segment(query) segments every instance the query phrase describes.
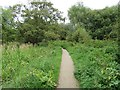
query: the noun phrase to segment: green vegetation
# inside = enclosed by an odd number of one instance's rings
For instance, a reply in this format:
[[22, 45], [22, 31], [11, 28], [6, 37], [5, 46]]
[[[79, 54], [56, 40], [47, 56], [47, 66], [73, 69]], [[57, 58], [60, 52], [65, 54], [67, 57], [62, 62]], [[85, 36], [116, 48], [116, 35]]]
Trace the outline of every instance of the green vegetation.
[[77, 44], [66, 42], [57, 42], [58, 44], [62, 46], [63, 45], [70, 53], [74, 62], [75, 68], [75, 76], [76, 78], [79, 82], [81, 88], [111, 88], [117, 90], [120, 88], [119, 83], [120, 85], [120, 65], [116, 62], [117, 58], [116, 55], [117, 47], [117, 43], [113, 41], [101, 41], [97, 40], [92, 42], [88, 44], [81, 44], [77, 43]]
[[91, 35], [93, 39], [101, 39], [99, 40], [108, 39], [114, 39], [117, 37], [118, 29], [118, 25], [117, 27], [118, 23], [119, 16], [118, 13], [118, 6], [116, 5], [117, 6], [107, 7], [106, 8], [99, 10], [91, 10], [90, 8], [86, 8], [82, 3], [77, 3], [79, 4], [74, 5], [69, 9], [68, 14], [70, 20], [73, 25], [79, 25], [84, 28], [85, 28], [87, 32]]
[[30, 45], [22, 45], [19, 49], [15, 44], [4, 47], [3, 46], [2, 64], [2, 77], [3, 87], [6, 88], [24, 88], [22, 87], [31, 88], [55, 88], [57, 84], [59, 72], [61, 59], [61, 48], [59, 47], [54, 47], [51, 45], [47, 46], [49, 47], [38, 46], [34, 46], [34, 47]]
[[106, 39], [110, 39], [117, 40], [118, 34], [117, 34], [119, 29], [118, 28], [119, 23], [118, 22], [119, 18], [118, 11], [118, 6], [116, 5], [111, 7], [107, 7], [103, 9], [99, 10], [91, 10], [90, 8], [86, 8], [83, 4], [79, 3], [71, 7], [68, 12], [68, 16], [70, 20], [70, 23], [65, 24], [65, 19], [62, 15], [62, 11], [61, 13], [58, 9], [54, 8], [51, 2], [49, 2], [42, 0], [44, 1], [32, 2], [28, 5], [24, 5], [18, 4], [15, 5], [7, 8], [2, 8], [2, 29], [3, 43], [12, 42], [14, 41], [22, 43], [27, 43], [29, 42], [35, 44], [43, 41], [60, 40], [66, 40], [80, 42], [84, 42], [84, 41], [89, 39], [89, 38], [102, 40]]
[[[67, 49], [70, 53], [74, 62], [75, 66], [75, 75], [76, 79], [80, 82], [80, 88], [113, 88], [119, 90], [120, 88], [120, 52], [119, 54], [120, 48], [120, 30], [119, 32], [120, 24], [120, 20], [118, 11], [120, 11], [120, 6], [116, 5], [111, 7], [107, 7], [103, 9], [99, 10], [92, 10], [86, 7], [81, 3], [72, 6], [68, 11], [68, 16], [71, 23], [64, 23], [66, 19], [62, 16], [62, 12], [55, 8], [54, 8], [52, 3], [45, 0], [35, 0], [37, 1], [32, 0], [28, 5], [17, 4], [6, 8], [0, 7], [0, 22], [2, 22], [2, 28], [0, 28], [0, 41], [2, 44], [0, 47], [0, 53], [3, 48], [2, 57], [2, 66], [0, 62], [0, 66], [2, 67], [2, 83], [3, 87], [8, 88], [25, 88], [23, 87], [30, 88], [55, 88], [57, 84], [60, 67], [61, 57], [61, 47]], [[0, 80], [1, 82], [1, 75]], [[118, 45], [117, 43], [118, 40]], [[1, 62], [1, 57], [0, 60]]]
[[[27, 43], [29, 42], [35, 44], [43, 41], [44, 40], [54, 40], [58, 39], [62, 37], [60, 33], [64, 32], [63, 30], [62, 32], [62, 27], [58, 24], [58, 20], [60, 22], [64, 22], [64, 18], [62, 17], [61, 13], [58, 9], [54, 8], [51, 2], [47, 2], [43, 0], [44, 1], [38, 2], [32, 2], [28, 5], [25, 5], [17, 4], [11, 7], [4, 9], [2, 9], [3, 13], [2, 16], [3, 24], [2, 22], [3, 36], [3, 43], [5, 43], [9, 42], [14, 41], [22, 43]], [[22, 18], [22, 20], [19, 19]], [[59, 29], [59, 33], [58, 31]], [[9, 35], [10, 34], [12, 35]]]

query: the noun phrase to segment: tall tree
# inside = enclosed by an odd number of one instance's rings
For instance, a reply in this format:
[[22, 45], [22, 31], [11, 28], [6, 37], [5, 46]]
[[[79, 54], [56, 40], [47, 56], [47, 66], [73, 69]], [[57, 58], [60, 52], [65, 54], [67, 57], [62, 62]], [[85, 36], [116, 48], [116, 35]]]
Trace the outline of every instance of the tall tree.
[[74, 26], [79, 25], [81, 26], [79, 27], [82, 27], [86, 29], [92, 37], [93, 39], [97, 38], [98, 39], [115, 38], [117, 37], [117, 21], [118, 15], [117, 15], [118, 13], [117, 6], [113, 6], [108, 8], [107, 6], [106, 8], [99, 10], [92, 10], [86, 7], [82, 4], [79, 4], [78, 2], [78, 4], [71, 7], [68, 12], [68, 15], [71, 22]]
[[[29, 6], [25, 5], [17, 5], [12, 8], [14, 8], [14, 12], [16, 15], [15, 19], [16, 18], [19, 16], [23, 17], [22, 18], [22, 22], [18, 19], [17, 19], [19, 23], [18, 22], [19, 34], [20, 34], [22, 38], [20, 39], [24, 42], [30, 42], [34, 44], [34, 43], [38, 43], [42, 41], [44, 39], [48, 39], [49, 34], [53, 36], [54, 35], [56, 36], [54, 37], [49, 37], [52, 39], [57, 39], [59, 37], [56, 32], [55, 30], [59, 30], [57, 29], [58, 25], [58, 21], [59, 22], [64, 20], [64, 18], [62, 18], [62, 12], [61, 12], [57, 9], [54, 8], [52, 3], [51, 2], [43, 1], [36, 2], [38, 1], [34, 2], [31, 2]], [[55, 26], [56, 28], [53, 27]]]

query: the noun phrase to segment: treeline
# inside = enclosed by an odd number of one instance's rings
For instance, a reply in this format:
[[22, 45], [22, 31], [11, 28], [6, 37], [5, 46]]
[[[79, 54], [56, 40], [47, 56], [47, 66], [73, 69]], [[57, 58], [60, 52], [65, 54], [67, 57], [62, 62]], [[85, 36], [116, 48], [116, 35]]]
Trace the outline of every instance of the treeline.
[[11, 6], [7, 8], [2, 8], [2, 42], [4, 43], [16, 41], [16, 42], [27, 43], [29, 42], [35, 44], [35, 43], [39, 43], [44, 41], [57, 40], [66, 40], [78, 42], [85, 42], [87, 39], [89, 42], [89, 39], [97, 39], [101, 40], [108, 39], [112, 39], [116, 40], [118, 35], [117, 36], [118, 30], [118, 23], [117, 23], [119, 18], [118, 15], [118, 6], [107, 7], [101, 10], [91, 10], [91, 9], [84, 6], [83, 4], [79, 3], [71, 7], [68, 12], [68, 16], [70, 20], [70, 23], [65, 24], [65, 19], [62, 15], [62, 11], [61, 13], [58, 9], [54, 8], [52, 3], [50, 2], [44, 1], [41, 1], [37, 2], [32, 2], [28, 5], [17, 4], [11, 7]]
[[79, 25], [84, 28], [85, 28], [87, 32], [91, 35], [93, 39], [100, 39], [100, 40], [113, 38], [117, 38], [118, 28], [118, 17], [119, 19], [118, 12], [118, 6], [107, 7], [103, 9], [99, 10], [91, 10], [90, 8], [84, 7], [85, 6], [81, 3], [78, 3], [78, 4], [71, 7], [68, 12], [68, 15], [71, 22], [75, 27], [75, 25]]

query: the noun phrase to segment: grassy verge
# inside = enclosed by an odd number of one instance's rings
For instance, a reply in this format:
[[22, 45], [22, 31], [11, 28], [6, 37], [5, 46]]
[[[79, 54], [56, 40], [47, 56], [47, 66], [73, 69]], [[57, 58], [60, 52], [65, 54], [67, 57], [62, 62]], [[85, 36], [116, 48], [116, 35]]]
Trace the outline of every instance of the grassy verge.
[[115, 42], [109, 41], [93, 41], [92, 43], [88, 44], [77, 44], [71, 47], [67, 47], [67, 49], [72, 57], [75, 65], [75, 76], [79, 82], [81, 88], [111, 88], [120, 89], [120, 67], [119, 69], [120, 65], [116, 62], [116, 58], [117, 44]]
[[10, 45], [4, 48], [3, 46], [2, 63], [2, 76], [3, 88], [38, 88], [55, 88], [57, 84], [59, 72], [61, 59], [61, 48], [56, 46], [55, 48], [53, 45], [46, 46], [48, 47], [38, 46], [28, 46], [24, 45], [20, 48], [17, 48], [16, 45]]

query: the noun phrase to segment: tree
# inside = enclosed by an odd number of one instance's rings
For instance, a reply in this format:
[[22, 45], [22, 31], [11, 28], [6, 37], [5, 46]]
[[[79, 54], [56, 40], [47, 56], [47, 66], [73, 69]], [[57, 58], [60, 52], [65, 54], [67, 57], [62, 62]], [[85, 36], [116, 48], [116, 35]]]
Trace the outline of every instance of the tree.
[[11, 7], [10, 7], [3, 9], [2, 7], [2, 39], [3, 43], [6, 43], [11, 41], [15, 41], [16, 37], [16, 30], [14, 26], [15, 24], [13, 18], [12, 10]]
[[[54, 5], [50, 2], [45, 1], [41, 1], [39, 2], [31, 2], [29, 6], [23, 5], [15, 5], [13, 8], [15, 16], [15, 18], [17, 18], [18, 25], [17, 25], [19, 30], [20, 38], [20, 40], [27, 43], [28, 42], [30, 42], [34, 44], [37, 43], [42, 42], [43, 39], [57, 39], [58, 37], [57, 33], [56, 33], [58, 29], [57, 29], [59, 25], [58, 26], [58, 22], [65, 20], [63, 19], [61, 14], [63, 13], [61, 12], [57, 9], [56, 9], [51, 5]], [[21, 22], [18, 17], [19, 16], [21, 16], [22, 20]], [[55, 37], [50, 36], [52, 35], [55, 35]]]
[[117, 15], [118, 13], [117, 6], [113, 6], [108, 8], [107, 6], [106, 8], [99, 10], [92, 10], [88, 8], [87, 8], [82, 4], [78, 4], [73, 6], [69, 9], [68, 14], [69, 18], [71, 22], [74, 26], [81, 25], [79, 26], [85, 28], [87, 32], [91, 35], [93, 39], [97, 39], [96, 38], [101, 40], [111, 38], [116, 38], [117, 36], [117, 31], [116, 33], [117, 29], [116, 31], [117, 23], [118, 15]]

